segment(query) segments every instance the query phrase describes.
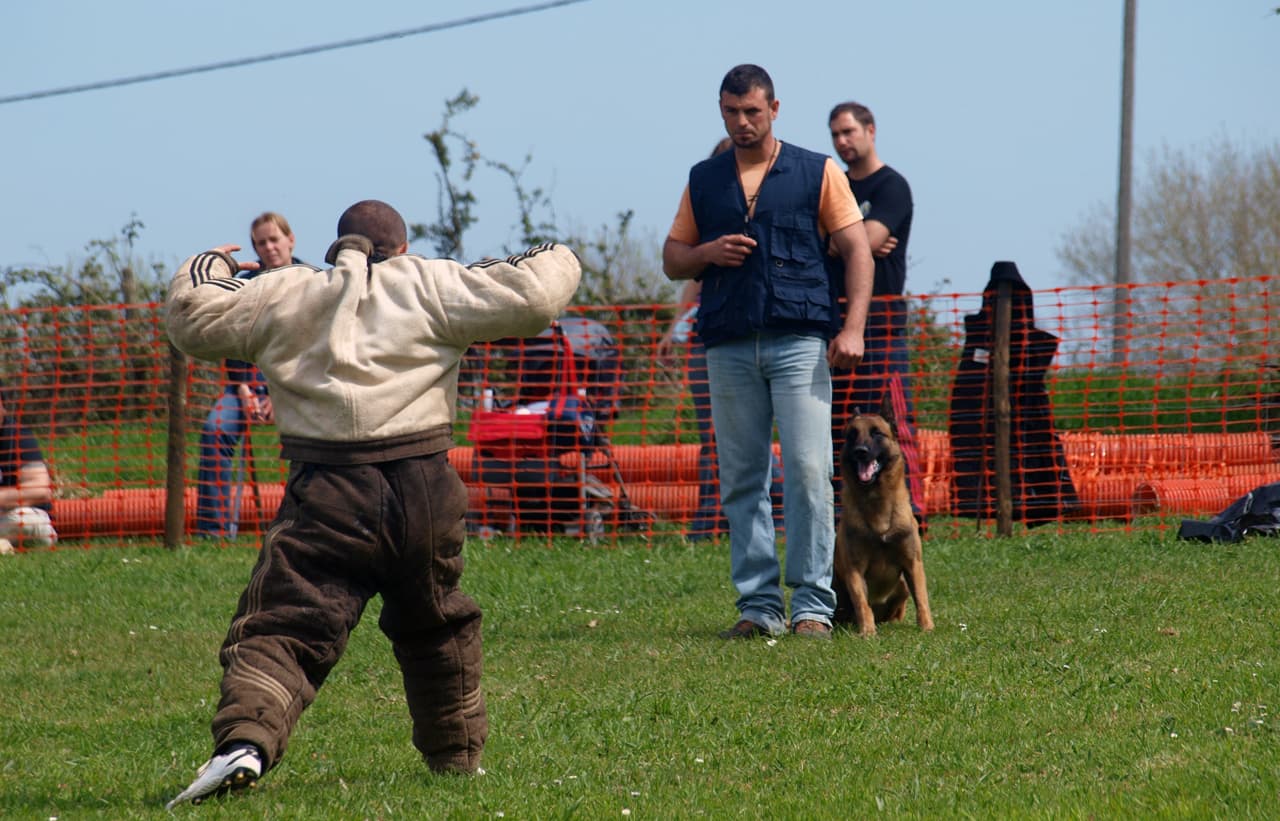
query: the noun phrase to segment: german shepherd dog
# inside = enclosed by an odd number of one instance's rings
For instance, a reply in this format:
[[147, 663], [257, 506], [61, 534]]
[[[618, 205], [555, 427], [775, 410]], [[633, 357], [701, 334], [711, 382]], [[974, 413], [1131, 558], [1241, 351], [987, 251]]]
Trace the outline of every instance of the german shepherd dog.
[[[847, 424], [840, 457], [842, 514], [837, 529], [834, 562], [837, 594], [846, 593], [854, 624], [862, 636], [874, 636], [877, 623], [902, 620], [909, 595], [914, 601], [919, 628], [926, 631], [933, 630], [918, 522], [913, 514], [892, 407], [886, 394], [879, 415], [857, 411]], [[838, 606], [836, 620], [850, 621]]]

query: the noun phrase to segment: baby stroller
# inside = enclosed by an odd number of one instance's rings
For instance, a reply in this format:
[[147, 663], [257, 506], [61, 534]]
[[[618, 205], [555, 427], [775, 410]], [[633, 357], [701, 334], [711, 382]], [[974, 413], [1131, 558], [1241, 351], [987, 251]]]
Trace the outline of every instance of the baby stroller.
[[467, 435], [475, 450], [477, 474], [486, 491], [477, 525], [498, 530], [554, 532], [597, 538], [608, 528], [647, 529], [654, 517], [632, 506], [620, 471], [610, 451], [605, 428], [620, 409], [621, 374], [619, 346], [601, 323], [580, 316], [560, 319], [536, 338], [498, 340], [472, 352], [485, 360], [481, 406], [472, 415]]

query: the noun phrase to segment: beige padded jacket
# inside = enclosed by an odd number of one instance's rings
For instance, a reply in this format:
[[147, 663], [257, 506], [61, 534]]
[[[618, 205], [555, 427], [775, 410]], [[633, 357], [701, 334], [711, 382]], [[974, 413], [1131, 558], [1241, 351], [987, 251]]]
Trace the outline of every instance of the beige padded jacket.
[[578, 286], [581, 270], [577, 257], [566, 245], [545, 244], [504, 260], [487, 260], [468, 266], [449, 260], [405, 254], [370, 264], [363, 237], [342, 237], [329, 250], [335, 266], [323, 271], [307, 265], [288, 266], [251, 279], [235, 279], [236, 264], [228, 254], [212, 250], [187, 259], [171, 282], [166, 303], [167, 327], [174, 346], [195, 357], [212, 361], [230, 357], [256, 363], [267, 378], [285, 458], [331, 463], [375, 462], [447, 449], [451, 444], [460, 360], [471, 343], [511, 336], [533, 336], [545, 329], [566, 308]]

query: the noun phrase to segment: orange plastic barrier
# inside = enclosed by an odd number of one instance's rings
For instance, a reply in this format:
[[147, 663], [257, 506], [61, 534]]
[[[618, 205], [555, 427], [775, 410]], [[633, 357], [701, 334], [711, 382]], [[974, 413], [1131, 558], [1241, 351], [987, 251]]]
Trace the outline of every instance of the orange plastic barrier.
[[1073, 518], [1089, 521], [1104, 519], [1130, 520], [1134, 514], [1134, 493], [1142, 481], [1141, 476], [1125, 474], [1077, 476], [1073, 471], [1073, 483], [1082, 506]]
[[[148, 488], [111, 489], [96, 497], [57, 499], [54, 509], [54, 522], [61, 539], [86, 538], [99, 536], [134, 535], [154, 536], [163, 534], [166, 491], [162, 489]], [[239, 528], [241, 532], [259, 532], [262, 522], [272, 519], [283, 498], [283, 485], [279, 483], [260, 483], [257, 488], [261, 499], [260, 508], [252, 484], [242, 486]], [[197, 494], [196, 488], [188, 488], [184, 495], [185, 531], [194, 531]]]
[[1134, 504], [1135, 511], [1142, 514], [1153, 513], [1205, 516], [1216, 515], [1237, 499], [1254, 489], [1262, 485], [1280, 482], [1280, 466], [1270, 471], [1251, 474], [1245, 474], [1209, 479], [1166, 479], [1142, 483], [1135, 489]]
[[1082, 518], [1128, 518], [1155, 513], [1213, 515], [1253, 488], [1280, 480], [1280, 466], [1268, 433], [1212, 434], [1104, 434], [1093, 432], [1068, 432], [1061, 435], [1068, 466], [1083, 505]]
[[1192, 470], [1213, 470], [1222, 466], [1246, 464], [1266, 464], [1274, 460], [1270, 436], [1264, 432], [1232, 434], [1107, 434], [1091, 432], [1065, 432], [1060, 435], [1068, 462], [1073, 468], [1081, 470], [1095, 469], [1103, 471], [1143, 468], [1154, 470], [1172, 470], [1182, 473]]
[[[1061, 434], [1068, 465], [1081, 505], [1075, 519], [1130, 519], [1137, 514], [1214, 515], [1252, 488], [1280, 481], [1280, 465], [1267, 434], [1122, 435], [1072, 432]], [[611, 450], [631, 502], [667, 521], [688, 521], [697, 510], [699, 445], [679, 445], [618, 445]], [[159, 488], [111, 489], [96, 497], [59, 499], [55, 505], [55, 522], [62, 539], [128, 535], [156, 536], [163, 533], [165, 491]], [[953, 471], [949, 438], [945, 431], [922, 429], [916, 431], [927, 514], [944, 515], [951, 511]], [[472, 447], [462, 446], [450, 450], [449, 460], [467, 485], [470, 511], [483, 517], [491, 507], [509, 504], [507, 489], [479, 483]], [[251, 484], [242, 486], [240, 532], [257, 532], [275, 513], [283, 497], [282, 483], [259, 483], [256, 494]], [[615, 488], [618, 480], [609, 462], [598, 453], [587, 468], [602, 481]], [[188, 488], [185, 499], [185, 528], [193, 531], [197, 490]], [[577, 454], [568, 454], [561, 461], [568, 467], [576, 467]]]

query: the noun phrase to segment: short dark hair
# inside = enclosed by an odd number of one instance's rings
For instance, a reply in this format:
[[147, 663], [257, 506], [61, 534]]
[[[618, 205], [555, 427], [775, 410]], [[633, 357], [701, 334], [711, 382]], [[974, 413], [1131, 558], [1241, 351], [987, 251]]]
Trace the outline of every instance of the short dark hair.
[[737, 96], [742, 96], [748, 94], [752, 88], [759, 88], [763, 90], [768, 101], [772, 102], [774, 98], [774, 88], [772, 80], [767, 71], [758, 65], [750, 64], [741, 64], [733, 68], [724, 76], [720, 88], [720, 94], [727, 93]]
[[352, 205], [342, 214], [338, 222], [337, 233], [339, 237], [351, 234], [356, 234], [366, 237], [373, 243], [376, 254], [386, 258], [398, 253], [407, 240], [407, 229], [403, 218], [396, 209], [384, 202], [376, 200], [363, 200]]
[[841, 114], [848, 113], [865, 128], [876, 125], [874, 116], [868, 107], [857, 102], [848, 101], [837, 104], [831, 111], [828, 119], [829, 123]]

